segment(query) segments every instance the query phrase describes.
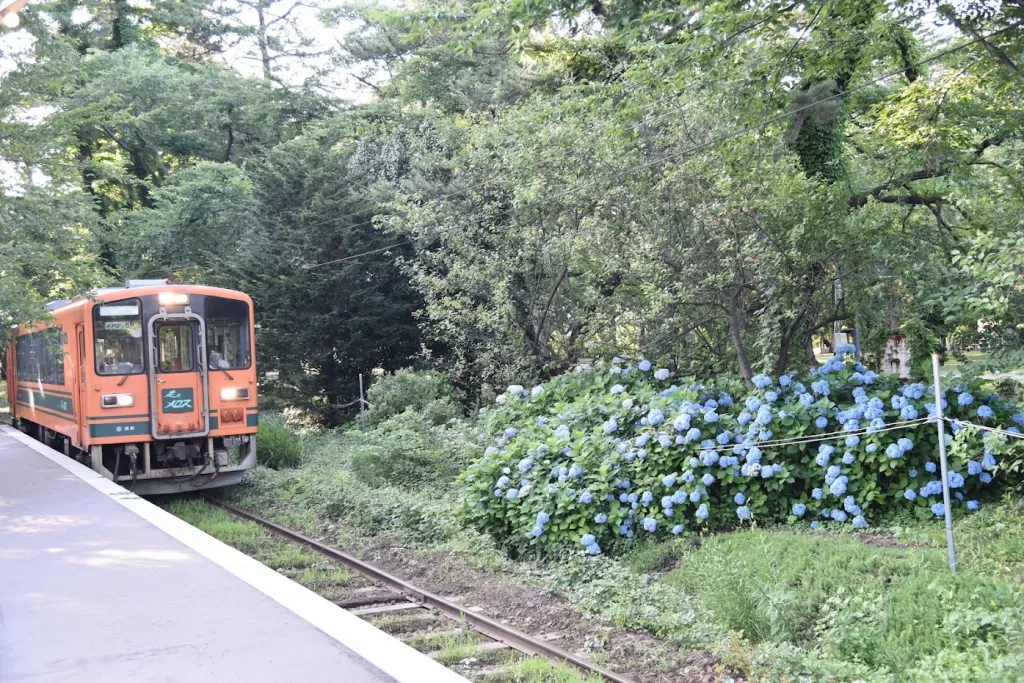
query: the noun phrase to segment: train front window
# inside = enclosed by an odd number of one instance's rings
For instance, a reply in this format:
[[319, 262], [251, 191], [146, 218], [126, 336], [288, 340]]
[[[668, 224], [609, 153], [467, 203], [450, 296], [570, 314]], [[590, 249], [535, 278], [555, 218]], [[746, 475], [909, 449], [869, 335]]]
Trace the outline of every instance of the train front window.
[[143, 331], [141, 317], [141, 307], [137, 299], [107, 304], [100, 304], [95, 307], [93, 313], [96, 372], [100, 375], [118, 375], [139, 374], [143, 373]]
[[158, 327], [159, 368], [162, 373], [175, 372], [190, 372], [194, 370], [194, 355], [193, 326], [189, 323], [162, 325]]
[[249, 307], [247, 302], [216, 297], [208, 297], [206, 303], [207, 351], [209, 355], [209, 369], [214, 370], [227, 370], [249, 368], [251, 361], [251, 353], [249, 315]]

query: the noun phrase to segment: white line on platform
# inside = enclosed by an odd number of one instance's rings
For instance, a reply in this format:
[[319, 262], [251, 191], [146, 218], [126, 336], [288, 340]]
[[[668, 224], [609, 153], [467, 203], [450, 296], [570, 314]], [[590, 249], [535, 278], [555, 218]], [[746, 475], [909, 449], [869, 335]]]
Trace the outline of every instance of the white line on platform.
[[71, 458], [45, 446], [15, 429], [3, 426], [2, 431], [71, 473], [97, 490], [277, 602], [401, 683], [467, 683], [465, 679], [421, 653], [293, 581], [109, 480]]

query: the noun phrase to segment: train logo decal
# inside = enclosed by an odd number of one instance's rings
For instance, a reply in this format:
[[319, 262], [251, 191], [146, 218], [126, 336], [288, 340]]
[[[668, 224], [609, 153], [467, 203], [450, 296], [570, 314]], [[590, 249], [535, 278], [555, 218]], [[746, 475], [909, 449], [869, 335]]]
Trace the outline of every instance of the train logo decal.
[[194, 403], [193, 390], [190, 388], [182, 389], [163, 389], [161, 393], [162, 406], [165, 413], [188, 412], [192, 412], [194, 408]]

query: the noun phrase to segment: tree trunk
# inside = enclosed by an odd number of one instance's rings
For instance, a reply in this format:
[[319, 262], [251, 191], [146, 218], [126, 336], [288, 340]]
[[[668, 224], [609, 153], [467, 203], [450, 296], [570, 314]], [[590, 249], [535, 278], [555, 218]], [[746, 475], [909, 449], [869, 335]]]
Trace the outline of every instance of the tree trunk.
[[267, 26], [265, 14], [265, 5], [264, 0], [258, 0], [256, 7], [258, 18], [258, 31], [257, 36], [263, 70], [264, 79], [268, 81], [272, 81], [271, 62], [267, 34]]
[[729, 301], [727, 314], [730, 338], [737, 356], [740, 373], [749, 389], [753, 389], [752, 374], [742, 337], [742, 327], [736, 300], [740, 294], [736, 293]]

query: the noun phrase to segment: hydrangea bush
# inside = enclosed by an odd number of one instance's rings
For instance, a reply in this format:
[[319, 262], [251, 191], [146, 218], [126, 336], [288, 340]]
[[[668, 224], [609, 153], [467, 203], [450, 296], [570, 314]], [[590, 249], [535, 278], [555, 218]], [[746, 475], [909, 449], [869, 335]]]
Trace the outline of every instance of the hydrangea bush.
[[[879, 512], [907, 508], [922, 518], [944, 515], [933, 388], [922, 384], [901, 385], [895, 377], [874, 373], [854, 361], [851, 347], [842, 345], [835, 358], [805, 376], [755, 377], [753, 392], [734, 382], [674, 381], [669, 371], [642, 360], [635, 364], [620, 360], [582, 368], [530, 390], [512, 385], [485, 414], [483, 423], [495, 437], [492, 446], [462, 474], [464, 514], [476, 526], [519, 551], [571, 544], [595, 555], [638, 537], [667, 537], [698, 528], [785, 521], [866, 527]], [[991, 483], [1004, 440], [955, 422], [947, 428], [952, 505], [976, 511], [980, 492]], [[976, 382], [957, 379], [944, 388], [943, 411], [948, 418], [1016, 431], [1024, 417], [1016, 405], [984, 392]]]

